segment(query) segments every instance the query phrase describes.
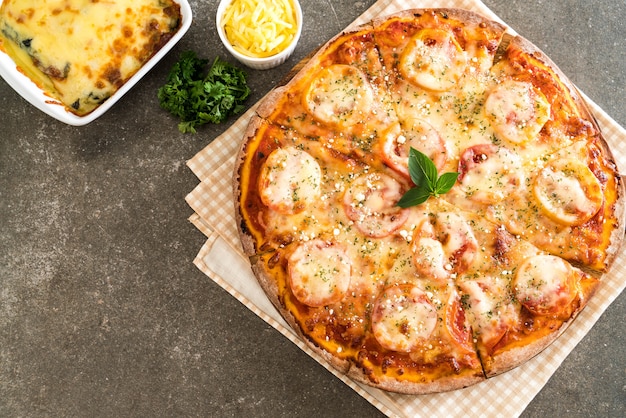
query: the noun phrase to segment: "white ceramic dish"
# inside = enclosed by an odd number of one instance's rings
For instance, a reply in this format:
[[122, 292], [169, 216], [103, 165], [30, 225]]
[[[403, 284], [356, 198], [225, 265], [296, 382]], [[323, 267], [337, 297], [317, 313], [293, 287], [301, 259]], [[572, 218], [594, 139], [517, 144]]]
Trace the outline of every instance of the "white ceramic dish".
[[[83, 126], [95, 120], [106, 112], [123, 96], [166, 55], [188, 30], [192, 21], [192, 10], [187, 0], [175, 0], [180, 6], [182, 17], [181, 27], [178, 31], [150, 60], [107, 100], [90, 113], [84, 116], [78, 116], [70, 112], [61, 104], [48, 95], [26, 76], [19, 71], [11, 58], [4, 52], [0, 50], [0, 75], [14, 90], [35, 107], [52, 117], [67, 124], [75, 126]], [[4, 0], [0, 0], [1, 5]]]
[[261, 70], [269, 69], [277, 66], [285, 62], [294, 51], [301, 35], [303, 23], [303, 16], [301, 7], [298, 0], [293, 0], [293, 4], [296, 12], [297, 31], [290, 45], [278, 54], [264, 58], [255, 58], [244, 55], [236, 51], [229, 42], [224, 31], [221, 21], [227, 6], [231, 3], [232, 0], [221, 0], [216, 13], [216, 25], [219, 37], [230, 54], [243, 64], [251, 68]]

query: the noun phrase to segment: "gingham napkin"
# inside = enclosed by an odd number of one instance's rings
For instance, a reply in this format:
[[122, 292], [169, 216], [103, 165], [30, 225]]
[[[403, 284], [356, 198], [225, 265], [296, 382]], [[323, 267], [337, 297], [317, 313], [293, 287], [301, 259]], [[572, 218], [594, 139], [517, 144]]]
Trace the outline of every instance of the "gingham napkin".
[[[514, 370], [465, 389], [439, 394], [414, 396], [397, 394], [379, 390], [356, 382], [337, 372], [300, 340], [273, 307], [258, 284], [242, 251], [236, 225], [231, 186], [235, 158], [249, 119], [255, 110], [254, 106], [247, 113], [188, 162], [188, 166], [202, 182], [185, 198], [195, 212], [189, 220], [208, 237], [194, 261], [197, 267], [252, 311], [280, 332], [388, 416], [406, 417], [425, 416], [467, 417], [518, 416], [545, 384], [562, 362], [591, 328], [606, 309], [626, 286], [626, 281], [620, 278], [626, 277], [626, 257], [622, 251], [609, 275], [605, 276], [598, 292], [579, 316], [560, 338], [538, 356]], [[408, 8], [435, 7], [460, 7], [480, 13], [485, 16], [504, 23], [479, 0], [470, 0], [424, 1], [414, 0], [379, 0], [351, 25], [364, 23], [377, 16], [382, 16]], [[607, 141], [611, 146], [622, 173], [626, 165], [626, 132], [601, 109], [587, 98]]]

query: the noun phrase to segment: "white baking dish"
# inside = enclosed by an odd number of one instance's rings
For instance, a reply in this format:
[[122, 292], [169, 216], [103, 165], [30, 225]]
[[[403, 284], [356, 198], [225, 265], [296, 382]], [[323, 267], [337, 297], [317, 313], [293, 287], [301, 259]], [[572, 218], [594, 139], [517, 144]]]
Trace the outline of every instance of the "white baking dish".
[[[181, 26], [177, 33], [119, 89], [108, 99], [89, 114], [82, 116], [76, 115], [70, 112], [58, 101], [48, 95], [29, 78], [19, 71], [15, 63], [7, 54], [0, 50], [0, 75], [14, 90], [35, 107], [54, 118], [69, 125], [78, 126], [86, 125], [104, 114], [165, 56], [171, 49], [183, 36], [190, 27], [192, 20], [192, 10], [187, 0], [175, 0], [180, 6], [182, 18]], [[4, 2], [0, 0], [0, 5]]]

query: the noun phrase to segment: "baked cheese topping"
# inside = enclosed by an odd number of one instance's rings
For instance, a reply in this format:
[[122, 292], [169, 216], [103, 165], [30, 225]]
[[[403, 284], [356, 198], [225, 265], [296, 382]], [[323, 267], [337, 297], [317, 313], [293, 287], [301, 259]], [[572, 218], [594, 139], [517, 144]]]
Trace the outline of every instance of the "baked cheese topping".
[[434, 127], [422, 119], [416, 118], [412, 118], [401, 122], [395, 123], [384, 135], [383, 155], [382, 156], [388, 165], [409, 180], [410, 176], [408, 167], [409, 149], [414, 148], [428, 156], [435, 164], [439, 171], [443, 168], [447, 160], [448, 153], [445, 142]]
[[528, 260], [520, 266], [515, 277], [514, 286], [516, 298], [529, 310], [540, 315], [557, 314], [568, 307], [577, 294], [575, 282], [575, 273], [570, 264], [558, 257], [550, 255], [538, 255]]
[[307, 206], [315, 201], [320, 195], [321, 170], [317, 161], [310, 155], [304, 151], [289, 146], [289, 148], [280, 148], [272, 152], [265, 162], [259, 180], [260, 197], [265, 204], [280, 213], [289, 214], [303, 211]]
[[352, 66], [346, 65], [333, 65], [321, 71], [317, 77], [310, 85], [304, 99], [304, 104], [312, 115], [321, 122], [329, 123], [344, 127], [348, 127], [354, 124], [364, 121], [370, 111], [374, 101], [372, 88], [363, 72]]
[[465, 53], [451, 33], [445, 30], [426, 28], [419, 32], [411, 41], [403, 53], [401, 60], [401, 70], [408, 79], [423, 88], [436, 91], [445, 91], [455, 87], [465, 71], [467, 64]]
[[289, 269], [290, 287], [299, 301], [309, 306], [322, 306], [338, 302], [347, 291], [350, 283], [351, 264], [344, 249], [337, 244], [317, 239], [302, 244], [292, 254], [289, 259]]
[[555, 221], [567, 225], [579, 225], [585, 223], [599, 211], [604, 200], [600, 183], [588, 167], [578, 160], [558, 161], [542, 169], [535, 181], [533, 191], [545, 214]]
[[519, 321], [519, 307], [511, 302], [512, 297], [507, 277], [486, 277], [476, 280], [469, 280], [461, 282], [459, 286], [466, 297], [467, 310], [475, 337], [489, 347], [493, 347], [513, 325]]
[[459, 185], [469, 199], [489, 204], [501, 201], [521, 187], [524, 182], [524, 173], [520, 157], [510, 150], [491, 144], [481, 144], [466, 149], [460, 157], [459, 168]]
[[435, 308], [424, 292], [415, 286], [408, 285], [404, 286], [395, 286], [385, 289], [380, 295], [376, 302], [372, 316], [372, 326], [375, 337], [384, 348], [399, 352], [409, 352], [415, 350], [418, 346], [423, 345], [435, 329], [437, 322], [437, 314]]
[[451, 278], [455, 278], [459, 273], [465, 272], [472, 263], [476, 255], [478, 245], [475, 237], [466, 219], [460, 214], [449, 212], [439, 212], [429, 216], [416, 230], [412, 248], [413, 258], [417, 271], [425, 277], [441, 282]]
[[381, 173], [371, 173], [359, 177], [349, 186], [344, 195], [343, 203], [346, 214], [355, 224], [360, 231], [367, 236], [379, 238], [384, 237], [398, 230], [408, 218], [408, 210], [399, 208], [396, 204], [400, 199], [404, 191], [401, 184], [392, 177]]
[[529, 83], [508, 79], [497, 85], [490, 93], [485, 103], [485, 115], [493, 122], [496, 133], [504, 139], [516, 144], [524, 143], [536, 137], [550, 117], [550, 104], [542, 93]]
[[78, 115], [84, 115], [90, 112], [114, 93], [122, 85], [179, 29], [181, 17], [179, 5], [172, 0], [124, 0], [108, 1], [74, 0], [5, 0], [0, 7], [0, 37], [3, 47], [25, 73], [49, 94], [60, 101], [70, 111]]

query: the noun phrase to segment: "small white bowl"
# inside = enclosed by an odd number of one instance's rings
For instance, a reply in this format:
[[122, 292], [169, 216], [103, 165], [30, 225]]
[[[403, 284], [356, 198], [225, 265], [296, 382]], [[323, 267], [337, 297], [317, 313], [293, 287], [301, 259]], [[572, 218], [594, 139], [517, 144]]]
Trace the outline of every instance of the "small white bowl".
[[[0, 75], [14, 90], [35, 107], [52, 117], [67, 124], [75, 126], [83, 126], [93, 121], [101, 116], [107, 111], [143, 77], [160, 61], [183, 36], [191, 26], [192, 18], [192, 10], [187, 0], [175, 0], [180, 6], [182, 18], [178, 32], [128, 80], [113, 94], [99, 106], [87, 115], [79, 116], [70, 112], [57, 100], [48, 95], [28, 77], [19, 71], [15, 63], [7, 54], [0, 50]], [[1, 5], [3, 0], [0, 0]]]
[[218, 6], [216, 16], [216, 25], [219, 36], [222, 42], [231, 55], [243, 64], [253, 69], [264, 70], [275, 67], [285, 62], [291, 55], [295, 49], [301, 35], [303, 19], [302, 9], [298, 0], [292, 0], [296, 13], [297, 30], [293, 40], [284, 50], [277, 54], [263, 58], [250, 57], [240, 53], [233, 48], [226, 35], [221, 21], [224, 15], [225, 10], [232, 0], [221, 0]]

